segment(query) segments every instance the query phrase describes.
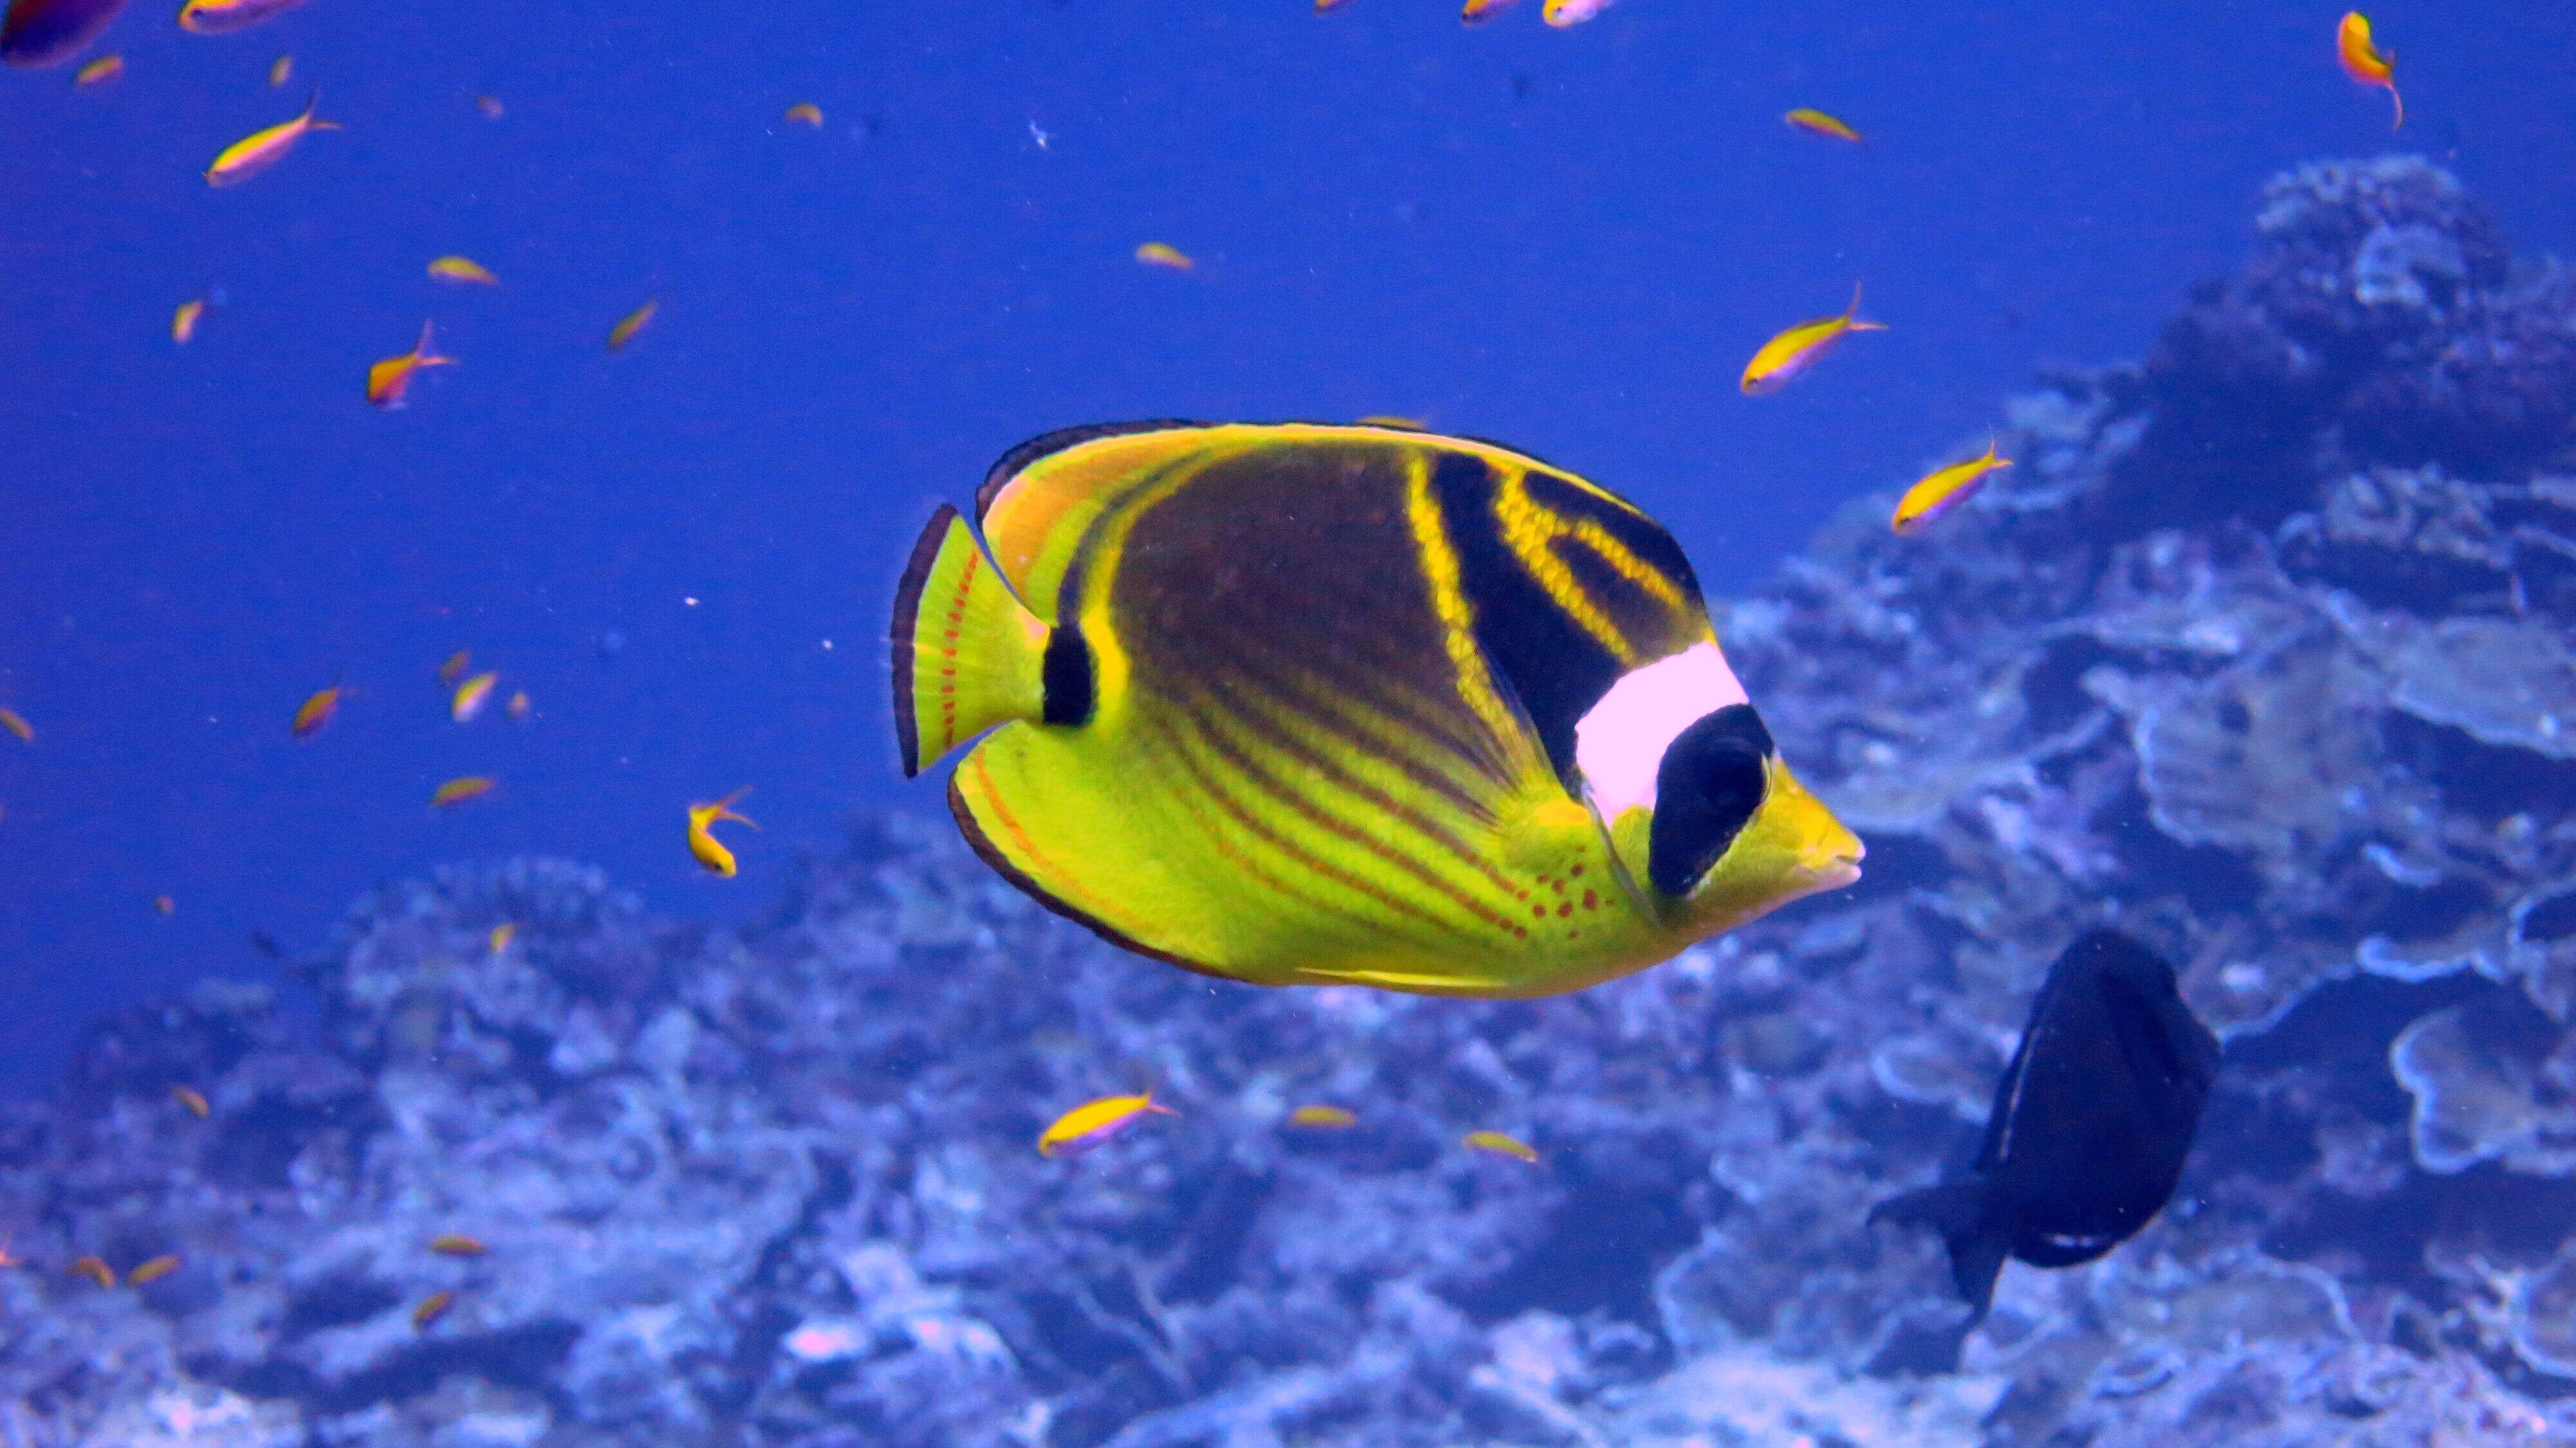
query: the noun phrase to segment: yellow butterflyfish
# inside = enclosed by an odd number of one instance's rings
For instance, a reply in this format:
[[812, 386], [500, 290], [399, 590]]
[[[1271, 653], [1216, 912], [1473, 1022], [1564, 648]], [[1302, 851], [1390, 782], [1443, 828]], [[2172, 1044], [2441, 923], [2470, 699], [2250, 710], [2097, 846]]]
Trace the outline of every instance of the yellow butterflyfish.
[[1491, 442], [1366, 426], [1138, 423], [1050, 434], [1007, 453], [979, 490], [974, 523], [942, 507], [916, 543], [894, 604], [893, 690], [902, 767], [909, 776], [962, 749], [949, 783], [950, 810], [970, 843], [1006, 880], [1118, 945], [1205, 973], [1261, 984], [1359, 984], [1426, 994], [1523, 998], [1576, 990], [1632, 972], [1803, 896], [1857, 879], [1862, 846], [1791, 774], [1725, 658], [1689, 564], [1669, 532], [1608, 489]]

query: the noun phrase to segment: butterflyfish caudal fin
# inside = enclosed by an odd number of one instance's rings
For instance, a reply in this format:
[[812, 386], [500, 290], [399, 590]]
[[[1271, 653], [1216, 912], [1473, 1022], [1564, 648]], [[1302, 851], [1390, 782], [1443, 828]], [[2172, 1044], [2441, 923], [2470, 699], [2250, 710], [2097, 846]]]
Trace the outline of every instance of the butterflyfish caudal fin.
[[904, 772], [909, 777], [990, 728], [1015, 720], [1066, 726], [1087, 722], [1093, 706], [1092, 659], [1077, 622], [1052, 628], [1018, 600], [957, 509], [942, 505], [922, 533], [899, 582], [894, 610], [892, 660], [896, 718]]

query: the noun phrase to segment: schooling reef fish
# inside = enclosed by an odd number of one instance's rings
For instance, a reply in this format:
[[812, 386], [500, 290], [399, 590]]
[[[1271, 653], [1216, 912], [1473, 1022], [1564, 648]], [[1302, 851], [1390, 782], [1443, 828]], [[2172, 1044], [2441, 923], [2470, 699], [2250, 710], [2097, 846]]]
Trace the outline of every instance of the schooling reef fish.
[[1945, 466], [1920, 479], [1903, 494], [1891, 517], [1891, 530], [1900, 535], [1913, 535], [1969, 500], [1989, 473], [2013, 466], [2010, 460], [1998, 458], [1996, 444], [1990, 439], [1989, 448], [1980, 456]]
[[303, 0], [186, 0], [178, 16], [180, 27], [193, 33], [204, 35], [227, 34], [252, 27], [300, 4]]
[[123, 9], [127, 0], [10, 0], [4, 15], [0, 15], [0, 62], [23, 67], [47, 66], [65, 61], [89, 44]]
[[1847, 333], [1884, 330], [1884, 324], [1856, 320], [1861, 288], [1856, 285], [1851, 306], [1842, 314], [1804, 321], [1780, 332], [1763, 345], [1747, 365], [1740, 380], [1741, 390], [1749, 396], [1773, 392], [1805, 372]]
[[[406, 406], [408, 389], [419, 369], [453, 364], [455, 359], [434, 352], [432, 322], [426, 319], [415, 347], [407, 353], [382, 359], [371, 364], [366, 378], [366, 400], [381, 410], [396, 410]], [[486, 675], [480, 680], [484, 693], [488, 693], [493, 676]], [[459, 723], [471, 717], [471, 711], [458, 713]], [[481, 697], [478, 693], [473, 707], [480, 708]]]
[[728, 878], [737, 875], [737, 863], [733, 852], [711, 832], [713, 824], [719, 821], [738, 822], [755, 829], [759, 828], [750, 819], [733, 811], [731, 806], [751, 791], [746, 785], [716, 801], [690, 804], [687, 809], [687, 844], [693, 858], [709, 873]]
[[2050, 969], [2018, 1048], [1999, 1083], [1983, 1140], [1970, 1175], [1890, 1199], [1873, 1209], [1868, 1220], [1932, 1226], [1945, 1238], [1957, 1290], [1980, 1321], [1990, 1306], [1997, 1276], [2007, 1256], [2041, 1267], [2071, 1266], [2095, 1259], [2143, 1229], [2175, 1189], [2219, 1060], [2220, 1044], [2181, 1000], [2172, 966], [2123, 934], [2097, 929], [2074, 942]]
[[319, 97], [317, 90], [301, 114], [250, 135], [224, 149], [210, 165], [204, 177], [211, 187], [234, 186], [270, 168], [285, 157], [309, 131], [342, 129], [337, 123], [314, 119]]
[[2394, 109], [2393, 129], [2402, 128], [2404, 113], [2403, 102], [2393, 82], [2393, 54], [2381, 51], [2374, 42], [2370, 20], [2360, 12], [2354, 11], [2344, 15], [2337, 29], [2338, 58], [2346, 73], [2357, 83], [2383, 88], [2389, 93]]
[[978, 492], [977, 531], [944, 506], [922, 534], [899, 586], [893, 627], [894, 703], [907, 776], [984, 734], [953, 772], [948, 801], [965, 836], [991, 866], [1042, 903], [1127, 947], [1208, 974], [1265, 984], [1362, 984], [1428, 994], [1520, 998], [1572, 991], [1634, 971], [1796, 898], [1855, 880], [1863, 847], [1789, 772], [1723, 656], [1688, 561], [1661, 526], [1607, 489], [1492, 443], [1363, 427], [1152, 422], [1051, 433], [1006, 454]]
[[342, 686], [336, 685], [314, 692], [296, 710], [291, 723], [291, 734], [295, 739], [311, 738], [327, 725], [335, 715], [342, 695]]
[[1800, 107], [1786, 112], [1782, 119], [1790, 126], [1816, 135], [1853, 144], [1863, 144], [1863, 138], [1856, 130], [1838, 117], [1814, 108]]
[[1041, 1157], [1057, 1158], [1075, 1156], [1095, 1149], [1149, 1114], [1178, 1115], [1176, 1111], [1153, 1102], [1149, 1093], [1098, 1098], [1070, 1110], [1046, 1128], [1035, 1145]]

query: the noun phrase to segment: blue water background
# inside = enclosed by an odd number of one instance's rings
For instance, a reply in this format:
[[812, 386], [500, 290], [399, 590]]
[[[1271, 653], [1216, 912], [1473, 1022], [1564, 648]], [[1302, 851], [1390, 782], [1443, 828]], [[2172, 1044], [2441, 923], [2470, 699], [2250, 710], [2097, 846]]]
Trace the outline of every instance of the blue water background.
[[[2138, 357], [2191, 283], [2231, 265], [2262, 178], [2302, 159], [2391, 149], [2386, 101], [2334, 67], [2331, 7], [2258, 3], [1719, 6], [1702, 0], [1631, 0], [1568, 33], [1540, 26], [1536, 1], [1473, 32], [1440, 0], [1359, 0], [1324, 18], [1294, 0], [703, 5], [313, 3], [243, 36], [196, 38], [144, 0], [104, 37], [129, 63], [115, 86], [75, 93], [65, 69], [0, 76], [0, 701], [35, 722], [34, 748], [0, 737], [0, 1090], [41, 1089], [90, 1015], [214, 972], [261, 975], [250, 931], [308, 947], [369, 884], [448, 860], [535, 850], [597, 861], [674, 917], [737, 922], [772, 904], [798, 853], [833, 850], [854, 810], [937, 807], [938, 784], [898, 778], [883, 681], [888, 590], [921, 519], [1018, 439], [1061, 425], [1142, 416], [1333, 419], [1386, 411], [1509, 441], [1622, 489], [1672, 525], [1713, 593], [1752, 586], [1838, 505], [1981, 439], [2000, 402], [2045, 364]], [[2379, 8], [2414, 119], [2394, 141], [2455, 167], [2528, 250], [2576, 245], [2576, 6]], [[1857, 279], [1886, 323], [1778, 397], [1736, 395], [1744, 357], [1777, 327], [1841, 307]], [[342, 123], [244, 187], [211, 192], [200, 173], [223, 144], [293, 113], [313, 85]], [[534, 698], [535, 720], [449, 723], [432, 671], [458, 647]], [[739, 880], [703, 876], [681, 848], [682, 805], [751, 783]], [[422, 376], [408, 411], [380, 415], [360, 398], [365, 364], [406, 348], [427, 316], [461, 366]], [[1788, 131], [1778, 115], [1796, 104], [1837, 111], [1870, 136], [1858, 151]], [[296, 702], [335, 679], [355, 692], [319, 740], [289, 740]], [[498, 272], [498, 292], [441, 290], [422, 265], [455, 250]], [[497, 776], [494, 797], [433, 815], [429, 790], [465, 772]], [[177, 302], [218, 286], [226, 297], [184, 349], [166, 335]], [[626, 354], [603, 352], [608, 325], [649, 297], [661, 313]], [[1199, 259], [1187, 276], [1142, 269], [1129, 253], [1156, 238]], [[826, 112], [819, 134], [779, 122], [798, 99]], [[279, 51], [297, 57], [285, 91], [265, 83]]]

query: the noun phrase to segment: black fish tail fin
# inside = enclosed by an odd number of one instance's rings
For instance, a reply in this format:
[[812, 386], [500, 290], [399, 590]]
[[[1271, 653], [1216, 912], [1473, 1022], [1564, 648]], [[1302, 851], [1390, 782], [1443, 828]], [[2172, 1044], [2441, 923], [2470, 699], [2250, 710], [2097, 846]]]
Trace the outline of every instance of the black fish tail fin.
[[1907, 1192], [1877, 1204], [1868, 1215], [1869, 1225], [1890, 1222], [1907, 1226], [1927, 1226], [1941, 1234], [1950, 1259], [1954, 1284], [1961, 1298], [1975, 1310], [1969, 1325], [1982, 1321], [1990, 1306], [1996, 1282], [2009, 1249], [2009, 1236], [1988, 1218], [1988, 1190], [1985, 1181], [1972, 1177]]

